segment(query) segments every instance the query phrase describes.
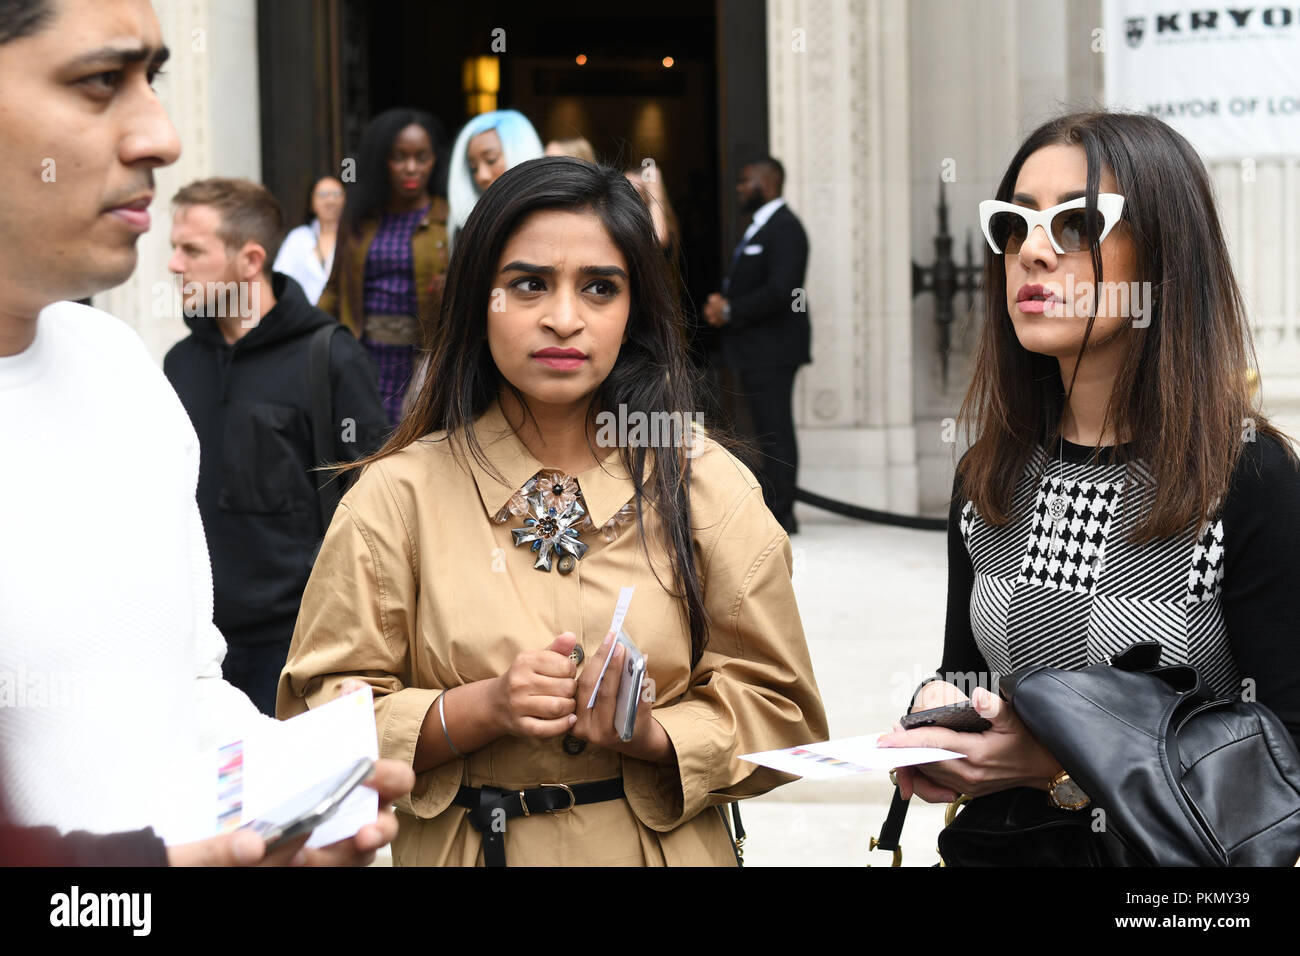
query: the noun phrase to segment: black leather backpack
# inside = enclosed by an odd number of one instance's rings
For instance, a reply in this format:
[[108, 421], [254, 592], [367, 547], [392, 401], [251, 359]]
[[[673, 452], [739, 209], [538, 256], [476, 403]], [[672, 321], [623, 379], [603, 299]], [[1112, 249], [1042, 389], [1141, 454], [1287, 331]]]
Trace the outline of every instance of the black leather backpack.
[[940, 852], [947, 865], [1050, 864], [1144, 866], [1293, 866], [1300, 857], [1300, 755], [1285, 725], [1262, 704], [1212, 695], [1193, 666], [1159, 666], [1160, 643], [1139, 642], [1107, 662], [1072, 671], [1038, 665], [1018, 670], [1003, 680], [1000, 690], [1035, 737], [1051, 752], [1092, 800], [1082, 811], [1069, 811], [1047, 806], [1044, 792], [1020, 788], [973, 800], [940, 835]]

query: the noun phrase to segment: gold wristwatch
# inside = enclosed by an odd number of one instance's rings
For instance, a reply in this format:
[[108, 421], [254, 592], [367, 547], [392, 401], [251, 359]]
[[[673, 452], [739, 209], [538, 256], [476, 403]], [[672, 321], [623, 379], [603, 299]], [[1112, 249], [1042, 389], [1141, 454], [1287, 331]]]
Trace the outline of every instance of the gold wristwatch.
[[1049, 799], [1054, 807], [1070, 810], [1081, 810], [1090, 803], [1090, 799], [1084, 791], [1072, 780], [1067, 771], [1063, 769], [1049, 782], [1048, 791]]

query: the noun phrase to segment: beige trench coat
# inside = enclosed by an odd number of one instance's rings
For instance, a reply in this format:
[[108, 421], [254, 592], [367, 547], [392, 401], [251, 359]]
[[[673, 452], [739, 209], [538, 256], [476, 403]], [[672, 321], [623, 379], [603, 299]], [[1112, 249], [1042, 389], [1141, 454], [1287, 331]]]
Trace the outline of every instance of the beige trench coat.
[[[552, 782], [571, 784], [623, 776], [626, 798], [509, 820], [504, 842], [509, 865], [736, 865], [718, 804], [763, 793], [794, 778], [736, 759], [741, 754], [826, 739], [827, 728], [791, 583], [791, 548], [751, 473], [722, 447], [703, 437], [692, 467], [691, 507], [695, 549], [710, 621], [707, 651], [693, 669], [683, 606], [659, 582], [673, 582], [664, 550], [654, 546], [652, 569], [632, 521], [609, 542], [599, 530], [581, 535], [590, 548], [571, 574], [538, 571], [528, 546], [515, 547], [510, 533], [523, 519], [493, 520], [523, 484], [544, 467], [527, 452], [494, 402], [475, 427], [486, 455], [507, 482], [503, 485], [472, 459], [463, 463], [439, 432], [367, 468], [334, 516], [305, 593], [278, 696], [278, 717], [289, 717], [334, 698], [344, 677], [358, 677], [374, 687], [380, 755], [412, 763], [421, 724], [441, 690], [501, 675], [520, 652], [544, 648], [563, 630], [576, 634], [590, 662], [608, 630], [621, 586], [636, 586], [624, 629], [644, 653], [657, 692], [653, 712], [672, 740], [678, 764], [659, 766], [592, 745], [571, 756], [559, 739], [500, 738], [476, 752], [418, 775], [414, 791], [397, 804], [400, 827], [392, 848], [395, 865], [482, 865], [481, 838], [452, 800], [461, 784], [521, 789]], [[593, 522], [599, 529], [632, 499], [632, 482], [616, 456], [576, 477]]]

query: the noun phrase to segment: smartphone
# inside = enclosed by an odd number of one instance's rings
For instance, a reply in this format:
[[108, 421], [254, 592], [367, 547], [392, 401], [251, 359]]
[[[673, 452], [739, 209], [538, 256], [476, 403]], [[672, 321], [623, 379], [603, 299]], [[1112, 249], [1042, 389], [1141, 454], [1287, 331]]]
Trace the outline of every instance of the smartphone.
[[626, 633], [620, 630], [617, 641], [625, 650], [614, 717], [614, 727], [621, 740], [628, 741], [632, 739], [646, 668], [646, 658], [636, 647]]
[[953, 704], [907, 714], [899, 720], [904, 730], [927, 726], [936, 726], [960, 732], [983, 732], [992, 726], [990, 721], [980, 716], [969, 700]]
[[266, 841], [266, 850], [268, 854], [294, 838], [310, 832], [336, 813], [345, 798], [370, 775], [375, 763], [368, 758], [361, 758], [341, 773], [328, 778], [241, 827], [257, 833]]

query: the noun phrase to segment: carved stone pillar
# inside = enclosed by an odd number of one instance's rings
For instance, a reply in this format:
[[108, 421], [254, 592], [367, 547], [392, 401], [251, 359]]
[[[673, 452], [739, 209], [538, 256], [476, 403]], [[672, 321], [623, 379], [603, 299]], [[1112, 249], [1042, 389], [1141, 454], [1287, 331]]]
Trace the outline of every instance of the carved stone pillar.
[[918, 503], [918, 474], [913, 409], [913, 346], [910, 283], [910, 202], [908, 84], [908, 7], [901, 0], [767, 0], [770, 150], [787, 166], [785, 197], [808, 231], [811, 249], [806, 293], [813, 324], [813, 365], [802, 370], [796, 388], [801, 486], [818, 493], [877, 508], [915, 514]]

